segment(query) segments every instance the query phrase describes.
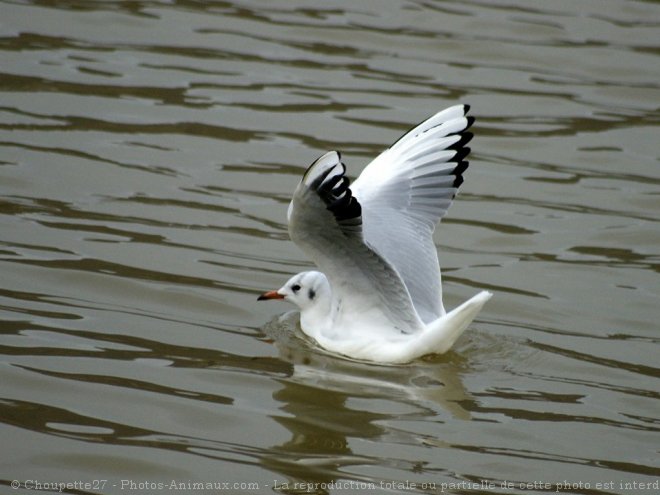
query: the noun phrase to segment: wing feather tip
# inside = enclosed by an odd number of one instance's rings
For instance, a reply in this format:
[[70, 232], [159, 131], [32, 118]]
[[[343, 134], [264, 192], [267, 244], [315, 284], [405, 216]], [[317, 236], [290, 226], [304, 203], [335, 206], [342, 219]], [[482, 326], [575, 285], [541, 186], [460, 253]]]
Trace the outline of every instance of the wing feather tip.
[[447, 147], [447, 149], [458, 150], [465, 147], [469, 142], [473, 139], [474, 135], [472, 132], [467, 131], [463, 131], [458, 134], [460, 137], [455, 143]]
[[319, 184], [323, 181], [337, 165], [341, 165], [343, 174], [346, 170], [345, 166], [341, 160], [341, 153], [338, 151], [331, 151], [322, 155], [312, 162], [303, 175], [302, 180], [306, 185]]
[[456, 154], [452, 157], [452, 161], [460, 162], [464, 160], [469, 154], [471, 152], [471, 148], [469, 147], [462, 147], [456, 150]]
[[457, 189], [461, 186], [464, 181], [463, 174], [469, 167], [469, 161], [461, 161], [454, 170], [452, 175], [455, 175], [455, 179], [453, 185], [453, 187]]
[[[309, 187], [313, 189], [326, 206], [327, 210], [331, 212], [339, 223], [347, 223], [347, 221], [354, 221], [348, 223], [360, 223], [362, 209], [358, 200], [354, 197], [350, 188], [350, 180], [346, 173], [346, 166], [341, 160], [341, 155], [337, 150], [321, 156], [311, 165], [306, 174], [312, 174], [308, 182]], [[317, 175], [313, 170], [314, 165], [321, 167]], [[341, 167], [337, 170], [337, 166]]]

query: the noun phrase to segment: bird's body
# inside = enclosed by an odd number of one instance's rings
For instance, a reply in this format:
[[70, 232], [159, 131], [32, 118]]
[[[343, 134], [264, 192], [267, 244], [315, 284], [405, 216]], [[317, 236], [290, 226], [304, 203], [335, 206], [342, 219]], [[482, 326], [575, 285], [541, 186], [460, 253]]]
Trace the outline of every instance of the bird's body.
[[440, 272], [436, 250], [432, 237], [435, 226], [446, 212], [463, 180], [462, 175], [468, 165], [465, 159], [470, 150], [466, 146], [472, 136], [467, 131], [473, 120], [465, 116], [469, 107], [458, 105], [438, 113], [410, 131], [368, 165], [351, 187], [338, 151], [326, 153], [309, 167], [295, 191], [288, 211], [289, 233], [292, 239], [317, 265], [320, 271], [303, 272], [292, 277], [281, 289], [263, 294], [260, 299], [287, 299], [300, 307], [302, 330], [327, 350], [358, 359], [387, 363], [404, 363], [426, 354], [447, 352], [492, 294], [483, 291], [449, 313], [443, 308]]

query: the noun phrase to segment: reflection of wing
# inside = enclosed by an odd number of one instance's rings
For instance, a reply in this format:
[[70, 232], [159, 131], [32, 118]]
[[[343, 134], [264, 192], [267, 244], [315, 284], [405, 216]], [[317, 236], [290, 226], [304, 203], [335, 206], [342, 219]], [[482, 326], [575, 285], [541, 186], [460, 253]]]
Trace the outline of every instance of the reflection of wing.
[[345, 173], [345, 167], [338, 152], [329, 152], [318, 159], [309, 167], [295, 191], [288, 212], [289, 231], [291, 239], [314, 261], [330, 282], [337, 311], [349, 315], [367, 315], [374, 320], [381, 320], [405, 333], [422, 329], [422, 324], [415, 312], [409, 295], [397, 271], [380, 255], [364, 242], [361, 207], [349, 188], [349, 180]]
[[467, 156], [471, 150], [465, 146], [473, 137], [467, 130], [475, 120], [465, 116], [470, 107], [458, 105], [440, 112], [411, 130], [369, 164], [351, 187], [362, 208], [363, 234], [366, 242], [398, 271], [411, 296], [414, 306], [422, 321], [429, 323], [445, 313], [442, 303], [441, 280], [437, 254], [432, 236], [436, 225], [447, 211], [462, 181], [462, 174], [468, 167]]

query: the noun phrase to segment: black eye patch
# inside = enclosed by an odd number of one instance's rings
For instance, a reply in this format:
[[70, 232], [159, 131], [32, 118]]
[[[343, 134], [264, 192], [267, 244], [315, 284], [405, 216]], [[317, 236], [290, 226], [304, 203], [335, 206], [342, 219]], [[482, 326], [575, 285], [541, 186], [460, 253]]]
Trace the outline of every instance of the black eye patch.
[[291, 289], [294, 293], [299, 291], [301, 288], [302, 287], [298, 284], [294, 284], [291, 288]]
[[308, 294], [309, 299], [312, 300], [313, 300], [316, 294], [314, 290], [313, 289], [309, 289]]

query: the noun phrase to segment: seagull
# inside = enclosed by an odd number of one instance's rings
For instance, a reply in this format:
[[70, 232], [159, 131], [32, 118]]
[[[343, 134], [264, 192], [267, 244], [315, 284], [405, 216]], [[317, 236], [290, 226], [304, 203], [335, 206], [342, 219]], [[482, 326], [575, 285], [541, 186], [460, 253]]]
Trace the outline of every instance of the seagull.
[[294, 275], [279, 289], [263, 293], [257, 300], [285, 300], [299, 306], [301, 330], [326, 350], [349, 358], [386, 364], [403, 364], [428, 354], [442, 354], [448, 351], [493, 294], [484, 290], [448, 313], [442, 303], [441, 275], [433, 235], [435, 228], [452, 203], [468, 166], [469, 142], [474, 135], [468, 131], [475, 119], [467, 116], [469, 105], [456, 105], [439, 112], [412, 129], [373, 160], [353, 183], [349, 180], [340, 152], [331, 151], [321, 156], [308, 167], [294, 193], [287, 212], [289, 236], [315, 263], [320, 271], [307, 271]]

